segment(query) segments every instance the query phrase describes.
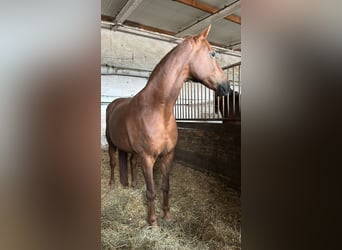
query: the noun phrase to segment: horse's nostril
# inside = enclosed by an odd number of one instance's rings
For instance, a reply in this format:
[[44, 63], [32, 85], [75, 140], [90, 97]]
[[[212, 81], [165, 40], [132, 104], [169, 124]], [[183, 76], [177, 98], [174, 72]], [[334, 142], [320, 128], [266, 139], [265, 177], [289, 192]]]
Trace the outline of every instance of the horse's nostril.
[[230, 89], [229, 83], [221, 83], [223, 84], [219, 84], [217, 91], [217, 95], [221, 96], [228, 95], [229, 93], [229, 87]]

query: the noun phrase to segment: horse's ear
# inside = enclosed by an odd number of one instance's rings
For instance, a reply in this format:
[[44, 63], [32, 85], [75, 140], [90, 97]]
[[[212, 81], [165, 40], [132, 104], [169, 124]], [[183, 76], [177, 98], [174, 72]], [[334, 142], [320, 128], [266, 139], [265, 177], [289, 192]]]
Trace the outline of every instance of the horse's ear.
[[206, 39], [208, 35], [211, 28], [211, 23], [208, 27], [199, 34], [199, 37], [202, 37]]

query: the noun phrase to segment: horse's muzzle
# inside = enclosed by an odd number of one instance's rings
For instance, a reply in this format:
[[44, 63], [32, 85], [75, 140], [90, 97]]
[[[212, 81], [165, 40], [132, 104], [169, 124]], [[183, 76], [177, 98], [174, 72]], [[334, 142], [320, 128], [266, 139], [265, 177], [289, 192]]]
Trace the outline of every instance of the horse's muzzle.
[[219, 96], [224, 96], [229, 94], [230, 85], [229, 82], [226, 82], [219, 84], [217, 90], [216, 89], [216, 94]]

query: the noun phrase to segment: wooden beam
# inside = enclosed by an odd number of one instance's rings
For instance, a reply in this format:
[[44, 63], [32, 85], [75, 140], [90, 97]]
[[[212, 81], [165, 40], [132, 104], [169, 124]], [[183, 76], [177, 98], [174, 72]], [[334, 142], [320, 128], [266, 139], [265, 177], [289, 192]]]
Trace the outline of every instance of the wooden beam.
[[116, 16], [114, 20], [112, 21], [115, 23], [123, 23], [132, 13], [138, 6], [142, 1], [143, 0], [128, 0], [125, 5], [119, 12]]
[[225, 45], [218, 43], [213, 42], [209, 40], [210, 45], [223, 48], [228, 49], [235, 50], [239, 50], [240, 46], [241, 46], [241, 42], [238, 42], [233, 44]]
[[227, 46], [227, 48], [234, 50], [240, 50], [241, 52], [241, 42], [235, 42], [237, 43], [233, 43]]
[[[213, 14], [220, 10], [219, 9], [213, 6], [209, 5], [208, 4], [199, 2], [195, 0], [172, 0], [186, 5], [187, 5], [200, 10]], [[225, 18], [225, 19], [238, 24], [241, 24], [241, 17], [232, 14], [223, 18]]]
[[101, 14], [101, 21], [109, 22], [113, 22], [114, 17], [106, 15]]
[[193, 34], [191, 33], [197, 32], [201, 29], [205, 28], [206, 27], [210, 24], [226, 16], [231, 14], [240, 8], [241, 1], [239, 0], [230, 5], [223, 8], [214, 14], [211, 15], [205, 18], [200, 21], [185, 28], [176, 34], [176, 37], [181, 37], [188, 34]]
[[233, 14], [230, 15], [225, 17], [225, 19], [226, 19], [237, 24], [241, 25], [241, 17]]
[[[154, 32], [159, 32], [157, 33], [165, 34], [173, 36], [177, 33], [170, 31], [166, 30], [150, 26], [135, 22], [127, 20], [123, 22], [123, 25], [125, 25], [142, 29]], [[101, 14], [101, 21], [110, 22], [111, 22], [113, 26], [115, 26], [115, 22], [114, 24], [113, 21], [114, 17]]]
[[135, 22], [127, 20], [122, 23], [125, 25], [134, 27], [139, 28], [150, 31], [155, 32], [156, 32], [173, 36], [177, 33], [170, 31], [166, 30], [157, 28], [155, 27], [149, 26]]

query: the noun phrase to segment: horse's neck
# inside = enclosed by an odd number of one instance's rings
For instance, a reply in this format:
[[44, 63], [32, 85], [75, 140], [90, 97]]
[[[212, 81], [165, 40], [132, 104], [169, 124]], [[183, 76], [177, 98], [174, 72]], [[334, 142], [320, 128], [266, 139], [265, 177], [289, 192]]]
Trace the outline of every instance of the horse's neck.
[[188, 66], [189, 64], [189, 53], [180, 53], [179, 51], [175, 51], [176, 55], [169, 55], [160, 62], [152, 73], [148, 82], [141, 94], [150, 99], [152, 105], [156, 105], [161, 104], [167, 109], [172, 109], [176, 101], [182, 86], [184, 82], [189, 76], [188, 72], [189, 72]]

